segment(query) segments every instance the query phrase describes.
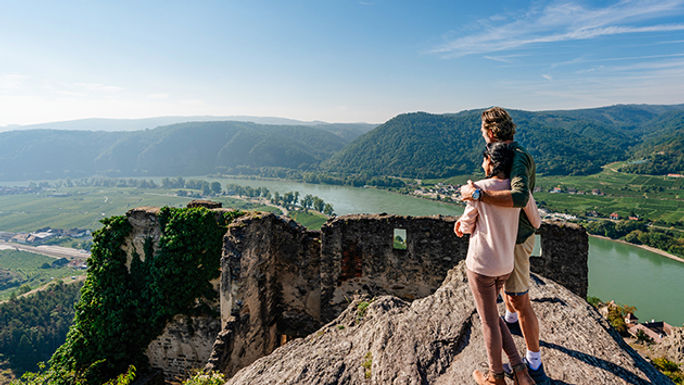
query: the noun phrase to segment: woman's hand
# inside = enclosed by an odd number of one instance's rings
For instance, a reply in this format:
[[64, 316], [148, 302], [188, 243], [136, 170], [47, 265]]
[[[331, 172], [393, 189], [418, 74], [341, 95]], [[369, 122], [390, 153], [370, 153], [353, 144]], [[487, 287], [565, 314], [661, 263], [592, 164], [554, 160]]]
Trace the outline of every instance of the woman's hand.
[[461, 236], [462, 238], [464, 234], [461, 230], [461, 221], [459, 220], [455, 223], [454, 228], [454, 233], [460, 238]]

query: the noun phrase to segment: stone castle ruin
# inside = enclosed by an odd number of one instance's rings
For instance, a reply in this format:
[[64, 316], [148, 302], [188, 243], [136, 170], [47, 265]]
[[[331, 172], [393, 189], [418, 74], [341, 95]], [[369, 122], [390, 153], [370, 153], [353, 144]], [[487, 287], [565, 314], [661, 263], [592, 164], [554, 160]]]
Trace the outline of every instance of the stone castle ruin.
[[[321, 379], [305, 380], [313, 373], [306, 367], [314, 362], [321, 366], [321, 373], [333, 367], [340, 369], [328, 378], [346, 378], [340, 383], [365, 383], [370, 378], [345, 361], [352, 352], [337, 358], [331, 353], [320, 354], [332, 349], [325, 341], [333, 333], [346, 331], [365, 342], [378, 337], [365, 336], [356, 309], [360, 301], [370, 301], [369, 314], [387, 313], [382, 328], [409, 322], [402, 340], [424, 338], [442, 361], [458, 359], [458, 353], [478, 338], [473, 304], [465, 285], [457, 277], [468, 248], [468, 239], [453, 235], [454, 216], [413, 217], [382, 214], [341, 216], [327, 221], [319, 231], [310, 231], [290, 219], [268, 213], [251, 213], [237, 219], [229, 225], [223, 240], [220, 277], [213, 283], [220, 299], [211, 305], [216, 315], [197, 316], [177, 315], [159, 336], [148, 345], [146, 353], [152, 367], [162, 370], [167, 382], [186, 377], [192, 369], [218, 370], [233, 378], [228, 383], [320, 383]], [[634, 370], [635, 385], [645, 378], [664, 378], [626, 345], [584, 299], [587, 293], [588, 235], [580, 225], [553, 222], [543, 223], [538, 232], [541, 242], [541, 255], [533, 257], [534, 285], [530, 292], [532, 297], [542, 286], [561, 297], [532, 299], [539, 302], [541, 323], [560, 317], [577, 324], [589, 318], [592, 331], [580, 330], [580, 339], [597, 340], [608, 357], [626, 357], [634, 362], [625, 373], [613, 371], [617, 379]], [[387, 315], [398, 314], [409, 305], [424, 306], [444, 294], [450, 300], [419, 313], [450, 318], [450, 309], [466, 308], [461, 321], [452, 320], [459, 336], [445, 338], [455, 345], [433, 341], [440, 334], [419, 332], [424, 326], [410, 323], [451, 323], [450, 319], [401, 321]], [[133, 227], [127, 246], [130, 255], [150, 240], [156, 245], [160, 235], [156, 208], [140, 208], [128, 211], [127, 216]], [[395, 383], [441, 383], [420, 369], [421, 380]], [[416, 353], [411, 348], [386, 362], [406, 360]], [[330, 342], [359, 346], [358, 341], [340, 339]], [[292, 354], [306, 361], [286, 364]], [[392, 347], [386, 346], [373, 354], [391, 353]], [[379, 372], [392, 373], [395, 368], [378, 368]], [[214, 207], [210, 209], [218, 214], [227, 209]], [[401, 349], [401, 343], [390, 343], [394, 349]], [[556, 324], [550, 323], [551, 328], [564, 332]], [[277, 370], [287, 370], [291, 378]], [[608, 370], [617, 364], [607, 362]], [[445, 366], [437, 373], [448, 373]], [[457, 296], [448, 290], [460, 290]], [[400, 337], [401, 331], [389, 333]], [[373, 383], [391, 381], [384, 378]], [[449, 378], [460, 378], [452, 373]]]
[[[373, 215], [350, 215], [334, 218], [325, 223], [320, 231], [310, 231], [289, 219], [268, 213], [253, 213], [239, 218], [229, 226], [224, 238], [220, 277], [214, 284], [220, 300], [211, 305], [220, 317], [177, 315], [148, 347], [146, 353], [152, 367], [162, 370], [167, 380], [187, 375], [191, 369], [206, 368], [220, 371], [230, 376], [293, 339], [306, 337], [337, 317], [361, 295], [370, 298], [390, 295], [409, 302], [433, 294], [440, 286], [451, 269], [466, 257], [468, 238], [457, 238], [453, 233], [453, 224], [457, 218], [444, 216], [416, 217], [381, 214]], [[544, 223], [538, 233], [541, 240], [541, 255], [532, 258], [533, 271], [562, 285], [581, 298], [586, 298], [588, 242], [587, 233], [580, 226], [564, 223]], [[141, 255], [146, 239], [156, 245], [159, 239], [158, 208], [140, 208], [128, 211], [127, 217], [133, 228], [128, 244], [128, 253]], [[399, 247], [394, 243], [397, 233], [402, 235]], [[219, 212], [227, 210], [213, 206], [212, 210]]]

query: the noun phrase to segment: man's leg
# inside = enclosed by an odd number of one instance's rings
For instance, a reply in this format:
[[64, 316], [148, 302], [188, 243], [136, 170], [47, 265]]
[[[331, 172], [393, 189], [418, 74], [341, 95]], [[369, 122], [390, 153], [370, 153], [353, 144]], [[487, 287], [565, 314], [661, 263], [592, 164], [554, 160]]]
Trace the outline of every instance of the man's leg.
[[532, 307], [529, 297], [529, 293], [525, 293], [520, 295], [511, 295], [505, 294], [504, 298], [507, 308], [510, 306], [511, 310], [517, 313], [519, 322], [527, 348], [527, 350], [534, 352], [540, 352], [539, 335], [539, 326], [538, 319]]
[[530, 302], [528, 293], [530, 284], [530, 265], [529, 258], [534, 248], [535, 236], [531, 235], [527, 240], [520, 244], [516, 244], [514, 250], [514, 269], [504, 286], [504, 293], [503, 298], [505, 302], [507, 313], [504, 318], [510, 324], [515, 324], [517, 320], [525, 338], [527, 349], [535, 352], [539, 352], [539, 338], [538, 321]]
[[508, 311], [517, 313], [518, 321], [526, 343], [527, 350], [526, 355], [526, 359], [531, 370], [530, 373], [537, 382], [543, 384], [548, 383], [548, 378], [545, 374], [542, 365], [540, 352], [539, 333], [539, 323], [530, 302], [529, 293], [529, 279], [530, 269], [529, 258], [534, 248], [535, 238], [533, 234], [524, 243], [515, 245], [515, 255], [514, 270], [504, 286], [504, 300]]

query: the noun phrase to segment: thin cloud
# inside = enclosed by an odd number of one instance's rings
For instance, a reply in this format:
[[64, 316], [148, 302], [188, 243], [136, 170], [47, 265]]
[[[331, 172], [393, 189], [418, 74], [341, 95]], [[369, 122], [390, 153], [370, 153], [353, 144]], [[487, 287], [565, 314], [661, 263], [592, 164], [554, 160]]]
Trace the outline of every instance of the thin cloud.
[[515, 54], [511, 55], [500, 55], [494, 56], [488, 55], [482, 56], [486, 59], [494, 61], [504, 63], [511, 64], [514, 62], [511, 59], [523, 56], [523, 55], [518, 54]]
[[666, 41], [662, 41], [654, 43], [655, 44], [661, 45], [670, 44], [679, 44], [684, 43], [684, 40], [668, 40]]
[[[462, 35], [430, 51], [431, 53], [457, 57], [466, 55], [504, 51], [527, 46], [565, 41], [584, 40], [605, 36], [625, 34], [684, 31], [684, 23], [642, 25], [661, 16], [669, 16], [684, 12], [684, 0], [657, 1], [631, 1], [625, 0], [604, 8], [588, 9], [576, 4], [560, 3], [538, 9], [533, 8], [517, 19], [510, 19], [510, 23], [493, 25], [486, 20], [482, 20], [477, 23], [483, 32]], [[638, 21], [641, 25], [629, 25]]]
[[24, 75], [18, 74], [0, 74], [0, 90], [14, 90], [20, 88], [29, 77]]
[[168, 99], [169, 97], [170, 96], [166, 93], [151, 93], [153, 94], [148, 94], [146, 97], [149, 99], [155, 100], [159, 100]]
[[552, 81], [552, 76], [547, 74], [542, 74], [541, 76], [545, 79], [550, 81], [551, 79]]
[[123, 89], [122, 87], [107, 85], [99, 83], [86, 83], [82, 82], [80, 83], [74, 83], [74, 86], [88, 91], [97, 92], [101, 92], [112, 93], [122, 91]]

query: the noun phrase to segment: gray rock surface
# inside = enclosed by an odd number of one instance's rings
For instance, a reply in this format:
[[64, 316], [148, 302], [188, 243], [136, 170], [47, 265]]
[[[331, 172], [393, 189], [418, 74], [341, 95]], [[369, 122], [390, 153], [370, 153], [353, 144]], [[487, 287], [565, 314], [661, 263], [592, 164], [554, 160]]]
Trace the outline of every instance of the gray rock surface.
[[680, 367], [684, 369], [684, 328], [680, 327], [674, 327], [672, 334], [663, 338], [662, 342], [658, 344], [654, 344], [649, 347], [649, 356], [652, 358], [664, 357], [672, 361], [679, 363]]
[[[390, 296], [368, 299], [370, 305], [363, 311], [362, 299], [356, 299], [337, 318], [309, 336], [294, 340], [237, 372], [226, 384], [472, 384], [471, 372], [486, 363], [486, 354], [480, 324], [465, 277], [464, 264], [460, 264], [450, 271], [440, 288], [428, 297], [409, 302]], [[673, 384], [626, 344], [588, 303], [565, 288], [545, 278], [535, 276], [530, 292], [534, 307], [540, 320], [542, 352], [545, 367], [557, 384]], [[524, 340], [515, 336], [520, 351], [524, 351]]]

